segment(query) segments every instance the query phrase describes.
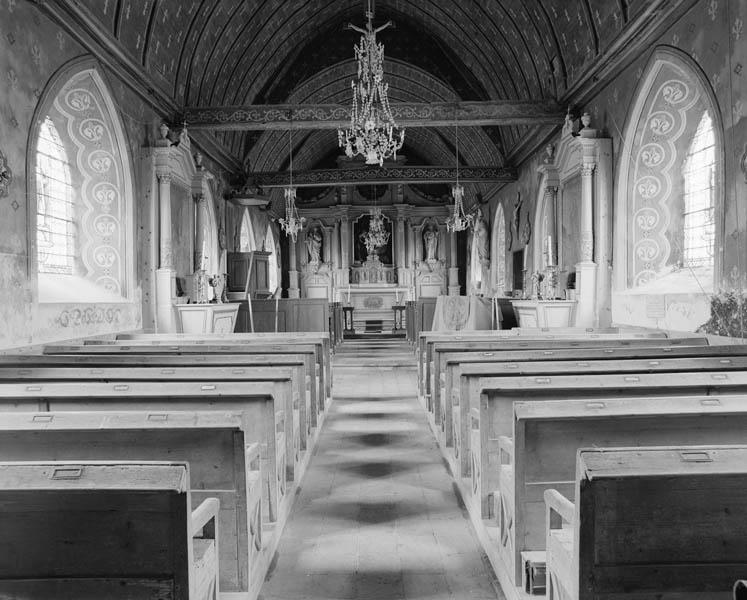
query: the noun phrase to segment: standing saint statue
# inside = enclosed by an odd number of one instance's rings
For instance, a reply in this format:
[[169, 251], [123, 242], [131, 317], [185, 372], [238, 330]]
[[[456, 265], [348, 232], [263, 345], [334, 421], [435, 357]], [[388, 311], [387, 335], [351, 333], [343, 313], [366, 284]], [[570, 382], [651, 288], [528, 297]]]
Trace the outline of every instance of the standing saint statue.
[[309, 264], [318, 264], [320, 261], [322, 241], [322, 237], [321, 232], [317, 229], [313, 229], [307, 234], [305, 242], [309, 256]]
[[426, 261], [433, 261], [437, 260], [437, 255], [438, 233], [434, 229], [430, 227], [424, 231], [423, 236], [425, 247], [425, 257]]
[[474, 232], [474, 242], [476, 246], [478, 257], [480, 261], [489, 260], [488, 228], [480, 210], [478, 210], [476, 217]]

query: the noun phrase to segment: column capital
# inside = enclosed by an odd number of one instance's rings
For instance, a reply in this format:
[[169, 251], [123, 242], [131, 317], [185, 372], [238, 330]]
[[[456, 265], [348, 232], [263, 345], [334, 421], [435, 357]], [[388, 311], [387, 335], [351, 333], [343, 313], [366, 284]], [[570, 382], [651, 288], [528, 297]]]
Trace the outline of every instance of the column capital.
[[156, 175], [159, 182], [166, 184], [170, 183], [172, 176], [170, 170], [161, 170], [157, 168], [156, 171]]
[[590, 177], [593, 173], [597, 166], [595, 161], [584, 161], [582, 164], [581, 173], [583, 177]]

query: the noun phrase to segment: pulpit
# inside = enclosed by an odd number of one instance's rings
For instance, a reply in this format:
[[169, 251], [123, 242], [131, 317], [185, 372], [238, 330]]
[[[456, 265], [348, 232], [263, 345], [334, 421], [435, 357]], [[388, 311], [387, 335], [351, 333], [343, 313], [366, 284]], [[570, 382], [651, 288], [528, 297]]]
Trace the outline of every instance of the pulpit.
[[526, 328], [540, 328], [569, 327], [573, 326], [576, 301], [556, 300], [513, 300], [512, 302], [519, 327]]

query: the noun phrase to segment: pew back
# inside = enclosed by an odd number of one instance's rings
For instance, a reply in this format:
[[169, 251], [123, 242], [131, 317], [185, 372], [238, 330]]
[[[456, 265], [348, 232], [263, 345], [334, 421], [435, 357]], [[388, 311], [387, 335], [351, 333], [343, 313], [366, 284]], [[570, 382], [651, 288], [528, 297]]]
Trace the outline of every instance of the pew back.
[[188, 468], [185, 464], [79, 462], [73, 463], [0, 463], [0, 523], [5, 551], [0, 554], [0, 595], [12, 598], [142, 598], [188, 599], [197, 597], [195, 575]]
[[263, 496], [264, 517], [274, 522], [287, 507], [286, 488], [286, 413], [282, 405], [276, 406], [276, 385], [268, 382], [236, 382], [232, 383], [198, 382], [152, 382], [129, 381], [125, 382], [88, 382], [84, 387], [75, 382], [0, 383], [0, 412], [112, 411], [147, 411], [149, 421], [163, 420], [165, 414], [172, 411], [218, 410], [239, 411], [243, 414], [244, 431], [248, 440], [260, 443], [262, 468], [265, 480]]
[[747, 499], [743, 491], [747, 485], [747, 446], [684, 447], [666, 448], [588, 449], [579, 450], [574, 531], [574, 578], [582, 583], [577, 587], [579, 600], [603, 597], [630, 598], [653, 597], [667, 599], [730, 598], [734, 581], [744, 574], [747, 563], [747, 546], [744, 542]]
[[219, 528], [220, 587], [223, 591], [248, 592], [257, 576], [258, 554], [261, 547], [261, 494], [260, 445], [247, 439], [243, 414], [239, 412], [190, 412], [164, 411], [158, 414], [131, 411], [120, 412], [5, 413], [0, 424], [0, 461], [89, 461], [103, 458], [110, 461], [177, 460], [189, 464], [191, 500], [195, 506], [209, 497], [219, 498], [220, 504]]
[[717, 396], [671, 396], [553, 401], [515, 402], [514, 433], [510, 443], [501, 442], [502, 453], [496, 502], [500, 511], [499, 526], [502, 530], [502, 539], [514, 538], [501, 548], [507, 564], [515, 564], [516, 578], [521, 572], [520, 554], [526, 551], [545, 550], [544, 509], [543, 494], [548, 489], [553, 488], [573, 500], [577, 448], [585, 447], [648, 446], [691, 444], [747, 444], [747, 395], [724, 395]]

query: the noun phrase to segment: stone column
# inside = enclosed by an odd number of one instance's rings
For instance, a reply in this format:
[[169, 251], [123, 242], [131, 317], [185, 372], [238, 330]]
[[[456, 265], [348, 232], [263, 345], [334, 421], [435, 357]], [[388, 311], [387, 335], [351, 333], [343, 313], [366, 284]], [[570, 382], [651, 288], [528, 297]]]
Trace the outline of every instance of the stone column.
[[404, 216], [398, 211], [396, 219], [395, 241], [396, 257], [396, 265], [398, 269], [402, 269], [406, 267], [405, 256], [405, 232], [404, 228], [405, 222]]
[[453, 231], [449, 235], [450, 257], [448, 275], [448, 295], [452, 296], [456, 296], [460, 295], [459, 276], [459, 271], [457, 259], [457, 233]]
[[415, 268], [415, 254], [416, 240], [415, 229], [411, 221], [407, 226], [407, 248], [406, 252], [407, 268]]
[[592, 157], [584, 156], [581, 172], [582, 182], [581, 214], [580, 261], [576, 266], [576, 282], [578, 303], [576, 309], [576, 326], [583, 327], [592, 327], [596, 326], [595, 311], [596, 279], [597, 266], [593, 260], [593, 241], [594, 237], [593, 228], [594, 172], [596, 165]]
[[288, 298], [300, 298], [299, 281], [299, 274], [297, 268], [297, 246], [292, 236], [287, 236], [288, 244], [289, 274], [289, 279]]
[[332, 245], [333, 265], [334, 269], [340, 269], [340, 222], [336, 220], [334, 226], [332, 237]]
[[160, 127], [161, 138], [156, 141], [154, 152], [155, 158], [155, 171], [158, 182], [159, 234], [159, 267], [156, 271], [156, 333], [175, 333], [177, 329], [174, 308], [174, 300], [176, 292], [175, 274], [173, 260], [171, 207], [170, 189], [171, 177], [170, 157], [171, 151], [171, 142], [168, 137], [169, 128], [165, 124]]
[[547, 208], [546, 213], [548, 221], [548, 230], [544, 232], [545, 237], [542, 242], [543, 248], [541, 249], [547, 253], [547, 266], [552, 266], [557, 265], [557, 250], [558, 234], [556, 226], [557, 222], [556, 220], [557, 192], [558, 188], [557, 185], [547, 185], [545, 189], [544, 198]]
[[351, 224], [347, 210], [346, 210], [341, 218], [341, 264], [340, 268], [344, 271], [342, 283], [346, 285], [349, 281], [349, 277], [351, 262]]

